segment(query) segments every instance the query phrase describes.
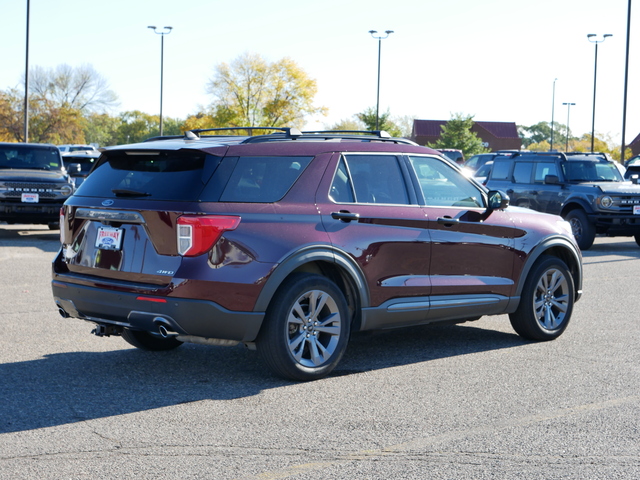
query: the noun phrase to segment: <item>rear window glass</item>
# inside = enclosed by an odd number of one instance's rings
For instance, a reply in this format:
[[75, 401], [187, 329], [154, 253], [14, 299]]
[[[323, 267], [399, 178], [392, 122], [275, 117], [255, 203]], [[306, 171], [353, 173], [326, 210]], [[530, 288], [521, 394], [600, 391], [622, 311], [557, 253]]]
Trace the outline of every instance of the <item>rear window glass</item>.
[[141, 151], [134, 150], [108, 152], [78, 189], [75, 195], [82, 196], [145, 198], [152, 200], [176, 200], [193, 201], [197, 200], [205, 184], [219, 163], [219, 158], [195, 151]]
[[239, 157], [232, 173], [220, 197], [220, 202], [270, 203], [281, 200], [311, 161], [313, 157]]

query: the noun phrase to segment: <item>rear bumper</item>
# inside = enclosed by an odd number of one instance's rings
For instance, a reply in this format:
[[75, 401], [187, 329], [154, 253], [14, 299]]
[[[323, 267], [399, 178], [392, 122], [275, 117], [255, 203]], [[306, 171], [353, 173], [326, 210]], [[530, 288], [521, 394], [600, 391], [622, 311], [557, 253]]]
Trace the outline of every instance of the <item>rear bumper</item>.
[[264, 312], [239, 312], [227, 310], [214, 302], [170, 297], [157, 297], [79, 285], [57, 279], [52, 281], [53, 296], [58, 308], [63, 310], [66, 315], [102, 325], [112, 325], [157, 333], [161, 323], [168, 331], [183, 335], [248, 342], [254, 341], [257, 336], [264, 317]]

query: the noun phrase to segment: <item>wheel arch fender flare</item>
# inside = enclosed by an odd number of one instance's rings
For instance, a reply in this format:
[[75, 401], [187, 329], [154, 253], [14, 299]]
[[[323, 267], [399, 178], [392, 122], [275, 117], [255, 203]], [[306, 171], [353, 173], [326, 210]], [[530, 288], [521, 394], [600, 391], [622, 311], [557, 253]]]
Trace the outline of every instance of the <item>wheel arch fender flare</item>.
[[279, 287], [290, 274], [307, 264], [318, 262], [326, 262], [336, 265], [351, 281], [358, 295], [361, 307], [368, 307], [370, 303], [369, 289], [363, 272], [354, 260], [345, 252], [330, 246], [310, 246], [297, 251], [283, 259], [269, 276], [259, 295], [254, 308], [254, 312], [265, 312]]
[[578, 209], [582, 209], [587, 215], [595, 213], [592, 207], [586, 200], [579, 198], [574, 198], [568, 202], [563, 205], [560, 214], [564, 219], [568, 213], [573, 210]]
[[516, 287], [516, 296], [519, 298], [524, 287], [524, 284], [534, 265], [542, 255], [548, 255], [560, 258], [567, 266], [573, 278], [576, 297], [576, 301], [581, 295], [582, 291], [583, 271], [580, 250], [564, 237], [560, 236], [550, 236], [545, 239], [536, 246], [529, 255], [526, 261]]

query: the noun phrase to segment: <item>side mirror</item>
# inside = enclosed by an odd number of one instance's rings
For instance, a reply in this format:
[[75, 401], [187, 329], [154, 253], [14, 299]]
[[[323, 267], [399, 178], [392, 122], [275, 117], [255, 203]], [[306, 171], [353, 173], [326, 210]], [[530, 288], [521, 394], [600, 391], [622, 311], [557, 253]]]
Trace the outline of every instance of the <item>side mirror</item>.
[[510, 198], [505, 192], [498, 190], [493, 190], [488, 192], [488, 199], [489, 203], [488, 208], [490, 210], [499, 210], [504, 209], [508, 207], [510, 202]]
[[555, 185], [560, 184], [560, 181], [558, 176], [556, 175], [546, 175], [544, 179], [544, 183], [547, 184]]
[[631, 175], [629, 179], [630, 179], [633, 184], [639, 184], [640, 182], [640, 177], [638, 174], [634, 174], [632, 175]]

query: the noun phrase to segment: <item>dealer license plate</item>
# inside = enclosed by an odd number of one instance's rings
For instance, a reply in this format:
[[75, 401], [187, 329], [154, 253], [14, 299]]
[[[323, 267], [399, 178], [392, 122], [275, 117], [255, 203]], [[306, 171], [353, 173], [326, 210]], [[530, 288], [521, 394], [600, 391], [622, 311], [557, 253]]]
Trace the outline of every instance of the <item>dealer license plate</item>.
[[22, 193], [21, 197], [21, 201], [24, 203], [38, 203], [39, 201], [39, 194], [35, 193]]
[[98, 228], [96, 240], [95, 245], [96, 248], [104, 250], [121, 250], [122, 239], [124, 231], [120, 228], [108, 227], [103, 227]]
[[634, 205], [633, 208], [633, 214], [636, 215], [640, 215], [640, 205]]

